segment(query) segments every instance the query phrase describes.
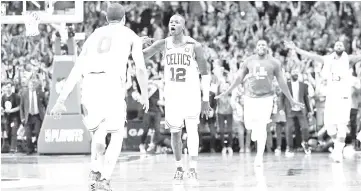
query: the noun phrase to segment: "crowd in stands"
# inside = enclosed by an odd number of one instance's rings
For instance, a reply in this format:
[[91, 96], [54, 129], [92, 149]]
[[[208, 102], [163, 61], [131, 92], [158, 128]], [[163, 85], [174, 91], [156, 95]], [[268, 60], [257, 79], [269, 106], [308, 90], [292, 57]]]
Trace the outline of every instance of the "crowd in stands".
[[[320, 138], [323, 125], [322, 113], [325, 101], [323, 78], [319, 75], [323, 65], [292, 53], [285, 48], [283, 41], [293, 41], [300, 48], [323, 55], [330, 53], [336, 40], [341, 40], [345, 44], [347, 54], [361, 54], [361, 2], [281, 2], [275, 1], [263, 2], [259, 1], [253, 2], [164, 2], [158, 1], [156, 2], [122, 2], [126, 9], [126, 25], [141, 36], [149, 36], [157, 40], [168, 36], [168, 23], [171, 16], [177, 13], [183, 15], [186, 21], [186, 28], [185, 33], [202, 43], [213, 76], [212, 85], [212, 91], [216, 94], [228, 84], [232, 82], [233, 77], [243, 59], [254, 53], [255, 46], [258, 39], [263, 38], [269, 39], [270, 54], [281, 61], [286, 76], [290, 81], [292, 69], [299, 71], [298, 80], [307, 84], [312, 111], [314, 115], [310, 117], [310, 133], [314, 132]], [[27, 82], [35, 80], [39, 88], [47, 97], [50, 87], [53, 53], [53, 41], [56, 30], [49, 25], [39, 25], [40, 35], [33, 37], [25, 36], [25, 25], [1, 25], [1, 31], [2, 82], [11, 81], [15, 92], [19, 93], [28, 86]], [[93, 1], [95, 2], [84, 2], [84, 22], [73, 26], [76, 32], [84, 32], [88, 37], [96, 28], [106, 25], [106, 14], [107, 2]], [[128, 66], [128, 109], [130, 118], [137, 118], [139, 107], [136, 101], [139, 96], [139, 91], [135, 77], [134, 66], [130, 58]], [[157, 55], [146, 62], [150, 78], [159, 86], [161, 100], [162, 98], [162, 72], [161, 55]], [[227, 114], [232, 114], [236, 118], [242, 115], [241, 107], [242, 98], [232, 100], [228, 103], [231, 107], [223, 108]], [[361, 63], [357, 63], [350, 72], [359, 82], [361, 78]], [[207, 131], [208, 126], [203, 123], [200, 131]], [[78, 42], [79, 52], [83, 42]], [[214, 108], [215, 112], [221, 108]], [[277, 108], [273, 114], [277, 115]], [[276, 130], [271, 128], [272, 132]]]

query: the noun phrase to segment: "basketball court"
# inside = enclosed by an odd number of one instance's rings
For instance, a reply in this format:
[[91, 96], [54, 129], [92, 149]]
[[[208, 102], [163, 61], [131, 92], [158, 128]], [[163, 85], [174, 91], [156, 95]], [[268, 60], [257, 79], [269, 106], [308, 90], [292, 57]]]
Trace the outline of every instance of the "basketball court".
[[[264, 167], [254, 169], [253, 164], [254, 154], [240, 154], [236, 153], [232, 156], [225, 157], [220, 154], [201, 154], [198, 165], [199, 175], [199, 185], [191, 184], [185, 180], [184, 184], [173, 185], [172, 181], [175, 170], [173, 155], [143, 155], [136, 153], [122, 153], [119, 159], [112, 177], [112, 186], [114, 191], [123, 190], [130, 191], [145, 190], [174, 191], [193, 191], [259, 190], [319, 190], [358, 191], [361, 187], [361, 153], [357, 153], [353, 158], [347, 159], [341, 164], [332, 163], [328, 153], [315, 153], [306, 158], [303, 153], [297, 153], [294, 158], [287, 158], [283, 155], [278, 157], [271, 154], [265, 155]], [[35, 156], [13, 155], [2, 155], [1, 184], [1, 190], [8, 191], [37, 191], [41, 190], [64, 191], [74, 191], [87, 190], [87, 180], [90, 162], [90, 156], [80, 155], [74, 156]]]

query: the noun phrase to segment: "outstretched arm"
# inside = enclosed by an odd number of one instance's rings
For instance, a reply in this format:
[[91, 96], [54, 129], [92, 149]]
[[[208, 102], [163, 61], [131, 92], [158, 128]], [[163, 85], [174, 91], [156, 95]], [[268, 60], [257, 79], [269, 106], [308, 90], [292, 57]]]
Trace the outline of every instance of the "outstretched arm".
[[317, 54], [306, 51], [299, 48], [295, 46], [296, 45], [292, 42], [285, 42], [286, 47], [294, 50], [299, 54], [300, 54], [316, 61], [322, 63], [324, 63], [324, 61], [323, 57]]
[[221, 95], [217, 96], [218, 99], [221, 96], [230, 94], [236, 87], [242, 83], [245, 77], [248, 73], [249, 72], [247, 67], [249, 58], [248, 60], [247, 58], [241, 65], [241, 67], [237, 72], [235, 80], [233, 82], [227, 91], [222, 93]]
[[195, 52], [196, 60], [198, 64], [199, 70], [201, 74], [201, 81], [203, 96], [203, 100], [205, 101], [209, 101], [209, 93], [210, 89], [211, 77], [208, 72], [208, 67], [207, 62], [205, 58], [203, 49], [200, 43], [196, 43], [194, 50]]
[[165, 50], [165, 39], [160, 39], [162, 40], [159, 40], [153, 43], [150, 47], [146, 48], [143, 50], [144, 58], [145, 59], [147, 59], [153, 56], [157, 53]]
[[357, 55], [350, 55], [349, 58], [350, 68], [352, 68], [356, 63], [361, 62], [361, 54]]

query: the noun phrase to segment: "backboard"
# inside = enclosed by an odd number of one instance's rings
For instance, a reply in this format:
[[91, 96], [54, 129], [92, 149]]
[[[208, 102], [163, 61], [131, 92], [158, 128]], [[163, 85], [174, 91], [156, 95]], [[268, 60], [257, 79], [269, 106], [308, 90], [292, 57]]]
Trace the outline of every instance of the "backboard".
[[27, 1], [24, 0], [20, 1], [1, 1], [1, 15], [0, 24], [15, 24], [26, 23], [27, 21], [26, 15], [34, 13], [39, 17], [39, 23], [76, 23], [83, 22], [83, 9], [84, 9], [82, 0], [68, 1], [55, 1], [51, 0], [43, 1]]

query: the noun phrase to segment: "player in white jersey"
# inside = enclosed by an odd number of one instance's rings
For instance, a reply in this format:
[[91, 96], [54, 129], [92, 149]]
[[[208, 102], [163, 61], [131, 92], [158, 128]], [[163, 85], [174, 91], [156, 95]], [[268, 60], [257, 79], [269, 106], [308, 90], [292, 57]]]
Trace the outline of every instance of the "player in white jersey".
[[[165, 79], [165, 117], [166, 125], [171, 131], [172, 146], [175, 157], [177, 170], [174, 179], [177, 180], [183, 180], [183, 170], [181, 158], [182, 152], [181, 131], [185, 123], [188, 137], [187, 142], [190, 158], [188, 178], [193, 180], [197, 179], [196, 168], [196, 162], [198, 154], [199, 141], [198, 132], [199, 117], [201, 110], [203, 114], [208, 114], [210, 109], [209, 102], [210, 76], [207, 69], [207, 63], [205, 59], [201, 44], [190, 37], [183, 34], [185, 26], [185, 21], [183, 17], [179, 15], [175, 15], [171, 17], [169, 24], [170, 37], [157, 41], [151, 46], [143, 50], [145, 58], [150, 58], [158, 52], [163, 52], [164, 73]], [[203, 102], [201, 102], [201, 85], [203, 90]], [[199, 71], [202, 76], [202, 81], [200, 84], [199, 75]]]
[[334, 146], [333, 158], [335, 162], [341, 162], [343, 155], [342, 155], [345, 144], [346, 132], [350, 114], [351, 106], [351, 79], [350, 68], [359, 61], [361, 60], [361, 55], [348, 55], [345, 51], [344, 45], [340, 40], [334, 44], [334, 52], [329, 55], [323, 56], [308, 52], [296, 47], [293, 42], [285, 42], [286, 47], [294, 50], [298, 53], [302, 55], [324, 64], [322, 75], [327, 81], [327, 91], [324, 115], [324, 120], [327, 131], [333, 140]]
[[[65, 110], [64, 102], [76, 84], [82, 79], [82, 85], [81, 100], [85, 115], [83, 120], [87, 128], [93, 133], [91, 147], [91, 168], [89, 190], [110, 190], [109, 180], [116, 163], [122, 147], [124, 125], [126, 117], [125, 88], [126, 70], [129, 54], [131, 53], [137, 68], [137, 77], [142, 94], [142, 102], [147, 113], [149, 106], [147, 88], [148, 83], [142, 48], [142, 39], [136, 35], [133, 31], [124, 26], [125, 20], [125, 9], [119, 4], [111, 4], [107, 11], [107, 18], [109, 25], [96, 29], [88, 38], [84, 44], [82, 51], [77, 60], [52, 111], [52, 115], [58, 115]], [[112, 138], [106, 150], [105, 139], [107, 133], [111, 133]]]

